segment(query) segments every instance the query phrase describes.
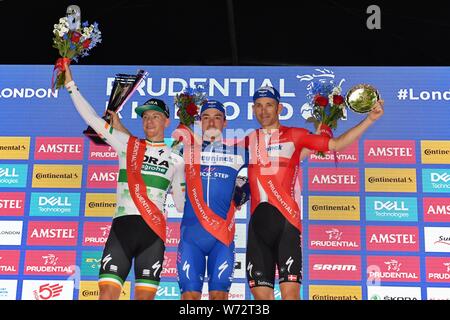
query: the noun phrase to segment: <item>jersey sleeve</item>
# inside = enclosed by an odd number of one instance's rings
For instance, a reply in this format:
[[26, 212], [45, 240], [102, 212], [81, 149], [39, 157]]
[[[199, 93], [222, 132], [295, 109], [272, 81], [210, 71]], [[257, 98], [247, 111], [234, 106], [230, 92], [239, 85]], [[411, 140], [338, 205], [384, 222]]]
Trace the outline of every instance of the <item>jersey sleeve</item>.
[[173, 160], [175, 165], [175, 170], [172, 182], [172, 194], [175, 206], [178, 212], [183, 212], [185, 203], [185, 189], [186, 185], [185, 180], [185, 165], [183, 157], [180, 157], [179, 155], [172, 153]]
[[97, 134], [101, 135], [116, 151], [123, 150], [127, 143], [129, 138], [128, 134], [115, 130], [103, 119], [98, 115], [87, 100], [83, 97], [75, 83], [72, 81], [66, 85], [67, 90], [69, 91], [71, 98], [78, 112], [87, 124], [95, 130]]
[[297, 147], [311, 149], [311, 150], [320, 151], [324, 152], [329, 151], [328, 146], [330, 138], [328, 136], [315, 134], [303, 128], [292, 128], [292, 137]]

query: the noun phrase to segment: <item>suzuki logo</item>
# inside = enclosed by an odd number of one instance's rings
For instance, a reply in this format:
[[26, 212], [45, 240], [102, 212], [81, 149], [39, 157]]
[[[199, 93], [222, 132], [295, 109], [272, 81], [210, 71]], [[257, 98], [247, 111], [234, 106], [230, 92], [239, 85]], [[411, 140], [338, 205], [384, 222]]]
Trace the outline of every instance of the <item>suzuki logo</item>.
[[450, 175], [447, 173], [440, 174], [438, 173], [431, 173], [431, 181], [434, 182], [441, 182], [439, 181], [446, 182], [444, 183], [450, 182]]
[[409, 209], [405, 207], [405, 205], [404, 201], [396, 202], [398, 201], [384, 201], [386, 202], [380, 201], [374, 201], [374, 209], [377, 210], [382, 210], [384, 209], [388, 211], [393, 211], [391, 210], [400, 211], [408, 211]]
[[66, 207], [68, 206], [72, 206], [72, 205], [69, 201], [68, 197], [57, 197], [53, 196], [49, 198], [44, 196], [40, 196], [38, 200], [39, 206], [44, 206], [48, 205], [53, 206], [62, 206]]

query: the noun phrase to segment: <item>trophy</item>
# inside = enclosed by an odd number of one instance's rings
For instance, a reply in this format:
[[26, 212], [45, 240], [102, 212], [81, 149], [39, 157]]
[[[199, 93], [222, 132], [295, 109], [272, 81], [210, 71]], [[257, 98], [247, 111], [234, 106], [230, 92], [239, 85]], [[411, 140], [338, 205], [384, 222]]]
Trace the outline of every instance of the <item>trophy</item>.
[[378, 90], [374, 87], [370, 85], [366, 84], [359, 84], [352, 87], [347, 93], [345, 99], [346, 105], [352, 110], [357, 113], [367, 113], [371, 111], [372, 107], [380, 98]]
[[[113, 84], [107, 108], [102, 118], [108, 123], [110, 123], [110, 116], [107, 110], [110, 110], [115, 112], [119, 112], [138, 87], [148, 74], [149, 73], [143, 70], [139, 70], [136, 75], [122, 74], [116, 74]], [[102, 138], [89, 126], [83, 133], [95, 143], [99, 145], [107, 145], [107, 142]]]

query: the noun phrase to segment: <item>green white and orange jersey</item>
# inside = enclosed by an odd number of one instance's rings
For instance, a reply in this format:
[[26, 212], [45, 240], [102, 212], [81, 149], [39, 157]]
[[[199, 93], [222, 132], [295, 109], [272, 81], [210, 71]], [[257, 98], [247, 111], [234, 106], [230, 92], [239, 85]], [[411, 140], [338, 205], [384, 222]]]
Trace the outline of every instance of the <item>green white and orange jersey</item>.
[[[166, 145], [163, 141], [151, 141], [146, 139], [147, 146], [141, 170], [142, 177], [147, 188], [147, 194], [150, 200], [166, 215], [164, 208], [166, 197], [169, 190], [172, 189], [172, 194], [175, 205], [178, 211], [182, 212], [184, 207], [185, 199], [185, 190], [184, 159], [179, 154], [173, 153], [171, 148]], [[119, 160], [119, 170], [117, 188], [117, 206], [114, 218], [125, 215], [140, 215], [139, 211], [135, 205], [131, 197], [128, 185], [128, 180], [126, 168], [127, 152], [127, 146], [130, 135], [114, 129], [103, 119], [99, 117], [87, 100], [82, 96], [74, 82], [72, 81], [66, 85], [73, 102], [80, 115], [86, 122], [90, 126], [110, 145], [116, 150]]]

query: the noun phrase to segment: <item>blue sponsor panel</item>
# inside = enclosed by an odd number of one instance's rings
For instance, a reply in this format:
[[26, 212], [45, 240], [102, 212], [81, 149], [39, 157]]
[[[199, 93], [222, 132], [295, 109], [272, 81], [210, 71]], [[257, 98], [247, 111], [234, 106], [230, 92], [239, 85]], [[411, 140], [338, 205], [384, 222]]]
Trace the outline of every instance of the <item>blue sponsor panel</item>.
[[366, 197], [366, 220], [371, 221], [394, 221], [401, 222], [418, 221], [417, 198], [401, 197]]
[[157, 300], [180, 300], [181, 296], [178, 283], [176, 282], [161, 282], [157, 291], [155, 298]]
[[422, 169], [422, 176], [423, 192], [442, 193], [450, 193], [450, 169]]
[[34, 191], [31, 195], [30, 206], [30, 216], [44, 216], [42, 217], [51, 216], [64, 216], [68, 217], [73, 216], [79, 216], [80, 200], [80, 193], [34, 193]]
[[28, 166], [27, 164], [4, 164], [0, 163], [0, 188], [25, 188], [27, 184], [27, 180]]

